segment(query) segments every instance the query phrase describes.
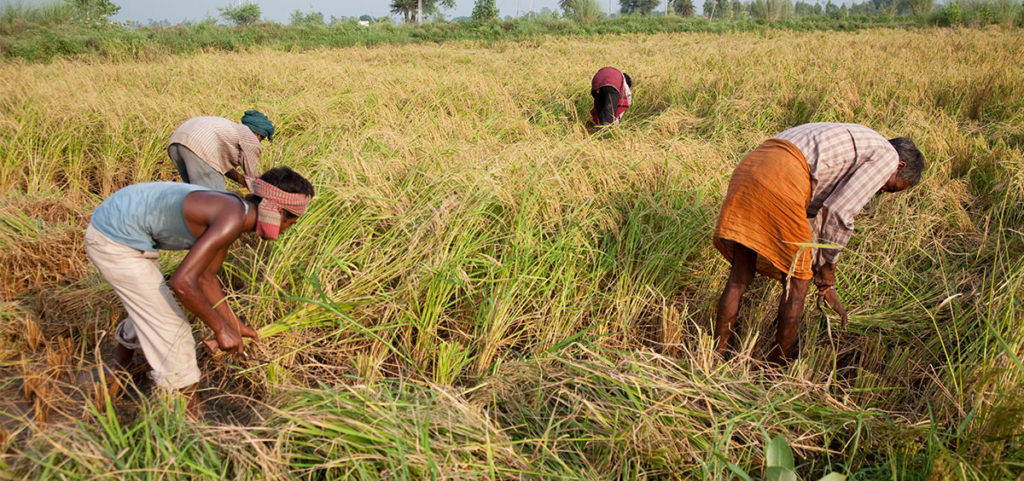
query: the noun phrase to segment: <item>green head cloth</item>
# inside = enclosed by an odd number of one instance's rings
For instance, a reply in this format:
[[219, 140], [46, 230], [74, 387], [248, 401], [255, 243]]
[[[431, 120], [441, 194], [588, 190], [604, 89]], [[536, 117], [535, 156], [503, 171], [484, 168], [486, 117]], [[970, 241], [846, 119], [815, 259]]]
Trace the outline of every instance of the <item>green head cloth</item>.
[[275, 127], [267, 117], [267, 116], [257, 110], [247, 110], [241, 119], [241, 123], [247, 126], [255, 133], [273, 142], [273, 135], [275, 131]]

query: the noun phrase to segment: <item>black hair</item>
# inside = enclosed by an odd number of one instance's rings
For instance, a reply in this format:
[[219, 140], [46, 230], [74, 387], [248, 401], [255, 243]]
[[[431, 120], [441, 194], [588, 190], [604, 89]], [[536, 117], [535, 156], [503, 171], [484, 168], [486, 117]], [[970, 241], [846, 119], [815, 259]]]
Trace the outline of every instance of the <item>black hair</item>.
[[899, 156], [899, 160], [905, 163], [904, 168], [898, 171], [897, 177], [912, 186], [918, 183], [925, 166], [924, 157], [910, 138], [900, 137], [889, 140], [890, 144], [894, 147]]
[[594, 110], [596, 111], [599, 122], [598, 125], [608, 125], [614, 123], [615, 119], [616, 108], [619, 102], [620, 94], [618, 90], [611, 86], [604, 86], [596, 91], [591, 92], [594, 99]]
[[[313, 197], [315, 193], [312, 184], [302, 176], [287, 166], [280, 166], [268, 170], [261, 175], [260, 179], [286, 192], [304, 194], [311, 198]], [[244, 198], [258, 206], [262, 198], [256, 194], [250, 193]], [[284, 214], [285, 218], [297, 217], [285, 209]]]
[[623, 72], [623, 75], [626, 83], [628, 87], [632, 88], [632, 84], [631, 77], [627, 74]]

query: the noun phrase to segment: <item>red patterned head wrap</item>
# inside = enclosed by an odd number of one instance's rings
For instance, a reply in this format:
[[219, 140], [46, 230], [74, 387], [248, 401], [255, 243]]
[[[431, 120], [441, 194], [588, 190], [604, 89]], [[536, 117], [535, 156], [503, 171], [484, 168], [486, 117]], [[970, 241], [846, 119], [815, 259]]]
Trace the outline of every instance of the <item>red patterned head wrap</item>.
[[310, 198], [304, 194], [285, 192], [275, 186], [260, 179], [253, 179], [250, 183], [251, 191], [262, 198], [258, 209], [256, 231], [261, 237], [270, 240], [276, 240], [279, 234], [282, 215], [282, 209], [298, 216], [304, 213], [309, 202]]

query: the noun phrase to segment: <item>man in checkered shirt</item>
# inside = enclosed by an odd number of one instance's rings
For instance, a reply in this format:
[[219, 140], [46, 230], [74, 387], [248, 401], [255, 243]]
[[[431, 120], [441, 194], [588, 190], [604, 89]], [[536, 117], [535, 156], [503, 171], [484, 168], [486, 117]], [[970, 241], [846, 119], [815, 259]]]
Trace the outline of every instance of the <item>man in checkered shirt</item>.
[[[796, 356], [795, 342], [803, 310], [803, 302], [812, 279], [817, 287], [819, 296], [841, 314], [845, 326], [846, 314], [834, 288], [835, 264], [853, 232], [855, 217], [876, 193], [902, 191], [918, 183], [924, 167], [924, 157], [909, 138], [888, 139], [873, 130], [858, 124], [810, 123], [789, 129], [762, 144], [744, 158], [734, 171], [713, 238], [714, 245], [731, 264], [730, 276], [718, 304], [715, 329], [717, 352], [726, 355], [732, 325], [736, 319], [740, 299], [756, 272], [779, 280], [783, 284], [775, 343], [769, 355], [769, 361], [783, 363]], [[834, 245], [838, 248], [809, 249], [811, 243]]]
[[[225, 191], [225, 176], [252, 191], [249, 183], [259, 175], [258, 160], [262, 150], [261, 141], [265, 138], [272, 142], [275, 128], [266, 115], [256, 110], [247, 110], [238, 123], [225, 118], [212, 116], [197, 117], [187, 120], [171, 134], [167, 151], [184, 182]], [[237, 171], [238, 166], [244, 170], [244, 176]]]

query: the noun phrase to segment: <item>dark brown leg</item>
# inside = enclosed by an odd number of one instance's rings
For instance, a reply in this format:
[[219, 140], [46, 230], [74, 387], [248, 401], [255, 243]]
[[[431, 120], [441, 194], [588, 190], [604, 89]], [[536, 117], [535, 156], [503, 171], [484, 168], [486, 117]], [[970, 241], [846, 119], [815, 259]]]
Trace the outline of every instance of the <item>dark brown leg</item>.
[[748, 287], [754, 276], [756, 264], [756, 252], [740, 244], [735, 244], [734, 255], [728, 280], [718, 303], [715, 328], [716, 350], [720, 355], [725, 355], [728, 350], [728, 342], [730, 338], [733, 325], [737, 317], [740, 299]]
[[790, 279], [788, 291], [784, 288], [777, 321], [777, 328], [775, 344], [768, 356], [768, 361], [775, 364], [783, 365], [796, 358], [798, 354], [795, 349], [797, 336], [801, 322], [805, 298], [810, 284], [810, 280]]
[[115, 362], [119, 370], [127, 372], [130, 372], [132, 362], [134, 355], [134, 351], [120, 344], [119, 342], [115, 342]]
[[198, 388], [198, 383], [180, 389], [180, 391], [186, 399], [186, 409], [190, 418], [195, 421], [201, 421], [203, 417], [202, 410], [199, 403]]

